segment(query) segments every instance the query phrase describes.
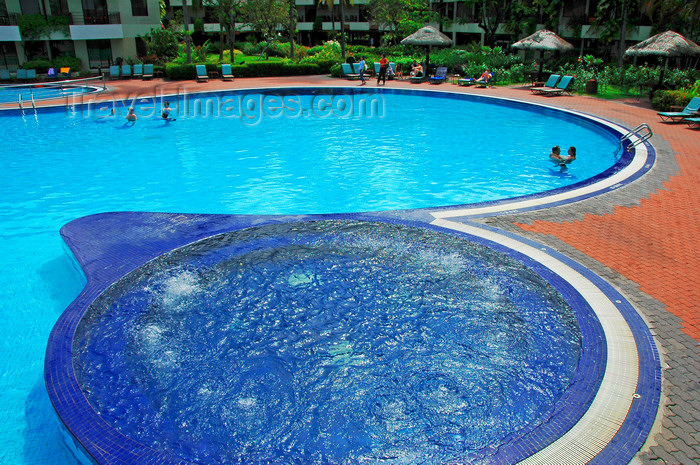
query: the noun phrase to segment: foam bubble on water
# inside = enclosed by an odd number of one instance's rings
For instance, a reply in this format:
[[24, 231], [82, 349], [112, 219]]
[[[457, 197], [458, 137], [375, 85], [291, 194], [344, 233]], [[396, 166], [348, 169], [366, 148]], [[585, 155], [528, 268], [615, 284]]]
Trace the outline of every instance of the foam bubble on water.
[[430, 249], [426, 250], [423, 250], [418, 253], [418, 259], [423, 265], [432, 269], [435, 271], [452, 275], [462, 273], [467, 267], [467, 261], [458, 253], [454, 252], [450, 253], [440, 252]]
[[238, 399], [237, 403], [240, 408], [244, 408], [246, 409], [254, 407], [257, 403], [257, 399], [253, 397], [243, 397]]
[[175, 304], [179, 300], [200, 291], [200, 288], [196, 274], [190, 271], [182, 271], [174, 276], [165, 279], [163, 282], [161, 297], [163, 304], [170, 305]]

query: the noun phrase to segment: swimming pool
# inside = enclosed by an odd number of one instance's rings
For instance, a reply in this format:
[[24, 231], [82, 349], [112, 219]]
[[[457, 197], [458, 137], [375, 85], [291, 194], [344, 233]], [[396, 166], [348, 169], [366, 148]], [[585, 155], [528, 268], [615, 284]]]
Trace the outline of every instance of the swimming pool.
[[[444, 103], [433, 96], [414, 99], [423, 123], [410, 122], [398, 135], [400, 142], [388, 141], [384, 147], [394, 165], [387, 162], [370, 170], [366, 166], [385, 137], [367, 137], [378, 118], [352, 122], [347, 118], [322, 117], [313, 124], [303, 119], [304, 129], [282, 138], [275, 131], [259, 132], [253, 148], [239, 147], [235, 137], [230, 146], [215, 145], [211, 134], [244, 133], [254, 126], [232, 117], [223, 129], [203, 131], [220, 119], [180, 116], [170, 124], [142, 114], [134, 127], [99, 112], [71, 113], [62, 108], [34, 113], [3, 112], [0, 119], [7, 140], [13, 140], [13, 150], [2, 159], [3, 227], [3, 287], [6, 297], [2, 303], [3, 352], [5, 371], [2, 402], [6, 420], [0, 424], [7, 460], [16, 463], [75, 463], [69, 449], [62, 449], [54, 416], [44, 390], [42, 360], [46, 339], [55, 320], [85, 284], [84, 278], [66, 252], [56, 232], [66, 222], [87, 214], [117, 210], [131, 210], [251, 213], [279, 213], [347, 211], [445, 205], [470, 201], [464, 178], [452, 180], [451, 196], [443, 194], [440, 187], [453, 168], [452, 152], [473, 152], [444, 146], [445, 123], [450, 121], [456, 133], [471, 127], [481, 114], [455, 110], [447, 115]], [[545, 189], [562, 189], [565, 183], [587, 182], [578, 170], [588, 169], [589, 163], [574, 165], [566, 177], [553, 173], [543, 161], [554, 139], [561, 145], [570, 144], [557, 133], [541, 140], [535, 165], [539, 179], [546, 172], [555, 182]], [[331, 142], [320, 163], [307, 160], [302, 135], [319, 125]], [[399, 153], [406, 137], [414, 132], [426, 138], [426, 126], [438, 132], [436, 144], [422, 149], [415, 160]], [[264, 142], [271, 136], [295, 148], [296, 159], [284, 160]], [[607, 145], [602, 157], [609, 160], [589, 172], [592, 176], [614, 168], [614, 147]], [[592, 125], [576, 116], [541, 108], [536, 114], [573, 120], [580, 126]], [[376, 196], [354, 192], [357, 183], [377, 188]], [[424, 184], [432, 189], [414, 189], [410, 196], [402, 193], [402, 178], [408, 187]], [[494, 199], [492, 191], [474, 185], [481, 199]], [[441, 174], [432, 176], [421, 170], [426, 166], [435, 166], [436, 162]], [[358, 171], [362, 182], [352, 182], [345, 175]], [[352, 165], [352, 154], [367, 156], [359, 165]], [[303, 165], [302, 173], [289, 171], [290, 163]], [[324, 95], [317, 91], [301, 90], [301, 96]], [[321, 186], [320, 195], [308, 195], [308, 189]], [[332, 173], [331, 181], [316, 181], [326, 172]], [[332, 199], [331, 205], [317, 209], [325, 197]], [[611, 143], [607, 129], [597, 135]], [[395, 165], [405, 158], [411, 169]], [[501, 111], [486, 105], [486, 113]], [[525, 110], [525, 105], [502, 103]], [[254, 127], [265, 128], [267, 118]], [[356, 196], [368, 201], [365, 205], [357, 202]], [[265, 154], [256, 153], [256, 148], [265, 148]], [[526, 193], [517, 187], [515, 196]], [[461, 101], [449, 95], [447, 101]], [[145, 108], [151, 104], [135, 102]], [[247, 162], [257, 158], [258, 165]], [[401, 108], [400, 115], [411, 109]]]
[[78, 94], [84, 94], [96, 92], [103, 89], [92, 85], [67, 84], [45, 83], [37, 83], [35, 84], [0, 86], [0, 103], [18, 103], [20, 96], [24, 106], [31, 106], [32, 97], [36, 101], [38, 100], [64, 98], [72, 98]]

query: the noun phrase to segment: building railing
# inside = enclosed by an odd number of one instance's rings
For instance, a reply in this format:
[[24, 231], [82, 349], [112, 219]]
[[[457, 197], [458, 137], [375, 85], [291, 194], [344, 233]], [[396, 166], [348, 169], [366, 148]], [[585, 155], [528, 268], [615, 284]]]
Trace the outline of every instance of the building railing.
[[8, 13], [5, 15], [0, 16], [0, 26], [14, 26], [18, 25], [18, 18], [19, 14], [17, 13]]
[[94, 25], [117, 24], [121, 24], [121, 20], [120, 13], [83, 12], [84, 13], [71, 13], [71, 24], [76, 25]]

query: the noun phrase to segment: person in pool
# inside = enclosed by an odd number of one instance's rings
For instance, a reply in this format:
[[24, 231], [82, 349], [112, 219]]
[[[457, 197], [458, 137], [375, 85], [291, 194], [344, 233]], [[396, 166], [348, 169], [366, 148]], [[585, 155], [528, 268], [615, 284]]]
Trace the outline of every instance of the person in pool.
[[128, 112], [126, 116], [127, 121], [131, 122], [135, 122], [137, 120], [137, 116], [134, 113], [134, 109], [133, 107], [129, 107], [128, 110]]
[[161, 115], [163, 120], [170, 120], [170, 114], [172, 110], [168, 101], [165, 101], [163, 105], [162, 111]]
[[560, 171], [564, 171], [568, 168], [566, 165], [570, 163], [576, 159], [576, 148], [572, 146], [569, 148], [567, 157], [561, 157], [561, 150], [559, 146], [554, 146], [550, 155], [550, 159], [555, 165], [560, 167]]

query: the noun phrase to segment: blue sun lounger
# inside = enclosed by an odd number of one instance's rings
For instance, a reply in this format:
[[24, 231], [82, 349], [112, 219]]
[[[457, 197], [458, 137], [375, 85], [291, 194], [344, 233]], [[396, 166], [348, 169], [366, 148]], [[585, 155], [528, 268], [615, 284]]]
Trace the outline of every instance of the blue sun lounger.
[[435, 75], [429, 78], [429, 83], [432, 84], [441, 84], [447, 81], [446, 80], [447, 67], [443, 66], [437, 68]]
[[557, 74], [552, 74], [545, 83], [543, 87], [531, 87], [531, 91], [535, 94], [541, 93], [543, 91], [547, 92], [547, 89], [556, 89], [556, 86], [561, 76]]
[[122, 78], [131, 78], [132, 74], [131, 66], [127, 64], [122, 66]]
[[144, 67], [143, 71], [142, 80], [145, 80], [152, 79], [154, 74], [154, 65], [152, 64], [145, 64]]
[[196, 65], [196, 72], [197, 76], [196, 78], [197, 82], [207, 82], [209, 79], [205, 65]]
[[555, 88], [541, 88], [537, 95], [558, 96], [566, 92], [571, 94], [570, 87], [573, 81], [573, 76], [564, 76], [558, 83]]
[[119, 79], [120, 75], [120, 67], [117, 65], [113, 65], [109, 67], [109, 75], [110, 79]]
[[224, 81], [230, 81], [234, 80], [234, 77], [231, 70], [231, 65], [229, 64], [222, 64], [221, 79]]
[[351, 80], [360, 78], [359, 73], [355, 73], [351, 64], [347, 63], [342, 63], [341, 66], [342, 71], [345, 78]]
[[143, 74], [143, 64], [134, 64], [133, 71], [133, 77], [136, 78], [142, 78]]
[[683, 111], [679, 112], [661, 112], [657, 113], [663, 121], [670, 121], [675, 123], [683, 121], [684, 119], [697, 117], [700, 116], [700, 97], [694, 97], [688, 104]]
[[687, 123], [690, 127], [700, 128], [700, 117], [694, 117], [692, 118], [685, 118], [684, 117], [683, 122]]

